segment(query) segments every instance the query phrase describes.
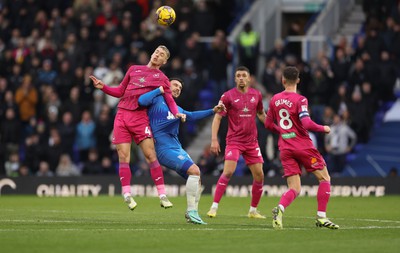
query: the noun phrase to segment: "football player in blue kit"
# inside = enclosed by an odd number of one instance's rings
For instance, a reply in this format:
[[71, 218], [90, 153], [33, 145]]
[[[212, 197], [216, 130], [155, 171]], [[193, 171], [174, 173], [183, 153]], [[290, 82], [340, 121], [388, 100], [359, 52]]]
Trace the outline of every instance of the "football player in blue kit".
[[[165, 90], [160, 85], [160, 88], [146, 93], [140, 96], [139, 101], [139, 105], [148, 107], [148, 114], [152, 131], [155, 141], [155, 146], [157, 157], [160, 163], [167, 168], [175, 171], [186, 180], [187, 208], [185, 215], [188, 222], [196, 224], [206, 224], [201, 218], [198, 213], [198, 205], [201, 194], [201, 190], [200, 169], [193, 161], [186, 151], [183, 149], [178, 137], [180, 121], [192, 121], [202, 119], [221, 111], [225, 110], [225, 106], [221, 103], [217, 105], [212, 109], [190, 112], [184, 110], [178, 106], [179, 113], [186, 115], [186, 117], [176, 118], [169, 110], [162, 95]], [[170, 78], [172, 96], [176, 99], [180, 96], [183, 86], [183, 81], [178, 78]]]

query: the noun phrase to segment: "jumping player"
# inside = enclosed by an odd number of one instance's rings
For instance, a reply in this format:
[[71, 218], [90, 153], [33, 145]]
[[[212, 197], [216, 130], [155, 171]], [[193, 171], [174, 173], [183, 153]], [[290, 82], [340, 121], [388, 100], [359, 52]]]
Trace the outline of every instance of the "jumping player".
[[116, 97], [121, 98], [118, 104], [118, 111], [115, 117], [112, 143], [116, 144], [119, 160], [119, 173], [124, 199], [130, 210], [134, 210], [137, 205], [131, 195], [130, 183], [132, 175], [129, 164], [132, 138], [141, 149], [150, 168], [151, 176], [157, 188], [160, 200], [161, 207], [168, 208], [174, 206], [168, 199], [165, 192], [164, 179], [162, 169], [157, 159], [155, 151], [153, 137], [150, 126], [146, 107], [142, 107], [138, 104], [138, 100], [141, 95], [154, 89], [162, 85], [165, 91], [164, 96], [166, 102], [172, 114], [171, 116], [180, 118], [185, 116], [180, 114], [171, 93], [169, 79], [160, 71], [160, 67], [166, 63], [170, 55], [170, 53], [167, 47], [160, 45], [153, 53], [147, 65], [133, 65], [128, 70], [119, 86], [113, 87], [108, 86], [94, 76], [90, 76], [95, 87], [102, 90], [106, 94]]

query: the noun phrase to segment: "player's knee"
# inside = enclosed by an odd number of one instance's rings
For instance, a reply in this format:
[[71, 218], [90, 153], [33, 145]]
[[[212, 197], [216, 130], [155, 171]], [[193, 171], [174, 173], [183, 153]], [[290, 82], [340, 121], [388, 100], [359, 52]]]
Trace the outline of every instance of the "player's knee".
[[222, 175], [223, 174], [226, 178], [231, 178], [233, 175], [234, 171], [223, 171]]
[[130, 153], [122, 150], [118, 150], [118, 157], [120, 162], [129, 162], [130, 158]]
[[292, 188], [295, 192], [296, 194], [296, 198], [301, 192], [301, 186], [297, 186], [293, 188]]
[[157, 158], [156, 154], [154, 150], [146, 150], [148, 151], [144, 152], [145, 159], [150, 162], [152, 162], [156, 160], [157, 160]]
[[187, 172], [188, 175], [191, 175], [200, 176], [200, 171], [199, 167], [195, 164], [192, 164], [194, 165], [190, 166]]

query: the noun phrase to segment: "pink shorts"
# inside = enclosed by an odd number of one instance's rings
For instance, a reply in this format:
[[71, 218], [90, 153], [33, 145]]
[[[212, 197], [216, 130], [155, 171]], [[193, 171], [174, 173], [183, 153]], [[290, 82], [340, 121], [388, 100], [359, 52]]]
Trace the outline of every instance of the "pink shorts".
[[231, 145], [227, 145], [225, 151], [225, 160], [239, 161], [238, 160], [240, 155], [242, 155], [247, 165], [250, 165], [264, 162], [259, 146], [257, 142], [253, 143], [255, 144], [238, 145], [240, 144]]
[[295, 175], [301, 175], [301, 166], [304, 166], [307, 172], [312, 172], [316, 170], [322, 170], [326, 165], [325, 161], [319, 152], [314, 147], [309, 149], [299, 150], [293, 150], [285, 149], [280, 152], [280, 157], [284, 171], [284, 177]]
[[147, 138], [153, 138], [150, 126], [146, 108], [139, 108], [133, 111], [118, 108], [118, 110], [114, 120], [114, 126], [112, 143], [115, 144], [128, 143], [132, 143], [132, 138], [137, 145], [142, 141]]

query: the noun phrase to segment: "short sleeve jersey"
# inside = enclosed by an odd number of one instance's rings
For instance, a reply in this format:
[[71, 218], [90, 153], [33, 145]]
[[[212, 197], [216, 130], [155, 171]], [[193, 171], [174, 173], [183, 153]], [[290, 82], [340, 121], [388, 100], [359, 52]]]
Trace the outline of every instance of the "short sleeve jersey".
[[262, 95], [257, 89], [249, 88], [247, 93], [241, 93], [237, 88], [233, 88], [224, 93], [221, 97], [220, 101], [222, 101], [226, 108], [226, 112], [221, 112], [220, 115], [228, 117], [228, 130], [226, 140], [227, 145], [253, 143], [258, 141], [258, 136], [256, 124], [256, 120], [257, 112], [264, 110], [262, 102]]
[[290, 149], [292, 150], [314, 148], [308, 132], [302, 124], [301, 118], [305, 117], [309, 117], [308, 108], [308, 101], [305, 97], [294, 92], [289, 92], [283, 91], [273, 96], [270, 102], [267, 116], [277, 124], [280, 130], [280, 135], [278, 145], [280, 150], [286, 149]]

